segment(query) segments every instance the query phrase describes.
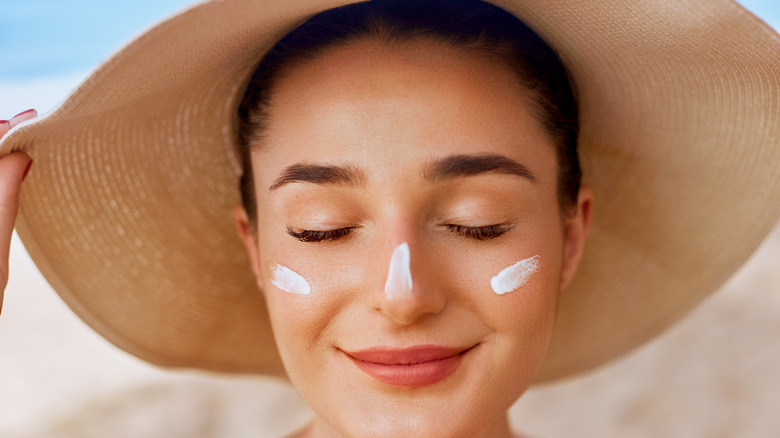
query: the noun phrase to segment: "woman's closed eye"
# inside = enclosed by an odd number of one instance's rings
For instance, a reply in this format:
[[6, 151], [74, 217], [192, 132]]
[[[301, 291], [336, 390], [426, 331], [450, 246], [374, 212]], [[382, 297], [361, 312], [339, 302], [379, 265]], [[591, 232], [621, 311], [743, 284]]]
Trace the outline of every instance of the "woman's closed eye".
[[289, 226], [287, 228], [287, 233], [291, 236], [303, 242], [308, 242], [310, 243], [326, 241], [336, 241], [350, 234], [353, 230], [357, 228], [356, 226], [352, 226], [329, 230], [318, 230], [296, 229]]
[[516, 225], [512, 224], [495, 224], [491, 225], [474, 227], [455, 224], [446, 224], [447, 229], [455, 233], [459, 236], [477, 240], [489, 240], [500, 236], [511, 230]]
[[[491, 225], [474, 227], [455, 224], [448, 224], [444, 226], [450, 231], [461, 237], [477, 240], [489, 240], [501, 236], [514, 228], [514, 224], [509, 225], [495, 224]], [[343, 238], [347, 236], [358, 227], [354, 226], [345, 227], [329, 230], [317, 230], [297, 229], [287, 226], [287, 233], [294, 238], [302, 242], [313, 243], [327, 241], [335, 241]]]

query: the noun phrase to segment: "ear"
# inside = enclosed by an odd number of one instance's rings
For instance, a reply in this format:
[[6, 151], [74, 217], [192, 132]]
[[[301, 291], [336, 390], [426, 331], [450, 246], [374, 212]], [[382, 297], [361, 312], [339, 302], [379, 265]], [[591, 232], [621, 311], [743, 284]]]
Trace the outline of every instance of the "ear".
[[584, 251], [585, 244], [592, 222], [592, 212], [594, 196], [593, 191], [589, 186], [581, 186], [578, 195], [576, 210], [576, 214], [565, 219], [564, 230], [564, 256], [561, 274], [561, 280], [560, 287], [562, 291], [570, 284], [578, 267]]
[[233, 209], [233, 215], [237, 230], [238, 235], [244, 246], [249, 258], [251, 266], [258, 288], [263, 289], [262, 279], [260, 265], [258, 243], [256, 231], [250, 222], [246, 211], [243, 206], [239, 205]]

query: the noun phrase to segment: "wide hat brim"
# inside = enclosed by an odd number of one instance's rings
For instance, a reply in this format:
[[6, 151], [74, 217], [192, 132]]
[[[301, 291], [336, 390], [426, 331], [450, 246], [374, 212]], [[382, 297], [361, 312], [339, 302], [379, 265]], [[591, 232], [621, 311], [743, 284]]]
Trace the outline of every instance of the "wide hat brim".
[[[68, 305], [90, 326], [122, 349], [157, 365], [228, 372], [284, 375], [272, 335], [262, 294], [257, 290], [230, 212], [239, 203], [238, 182], [240, 167], [235, 150], [237, 102], [247, 80], [264, 51], [309, 16], [348, 1], [326, 0], [223, 0], [197, 5], [152, 28], [101, 65], [61, 106], [42, 119], [16, 127], [0, 144], [0, 156], [21, 149], [36, 161], [22, 189], [17, 231], [39, 269]], [[595, 221], [584, 259], [573, 284], [561, 293], [553, 343], [537, 380], [548, 380], [583, 371], [627, 352], [660, 333], [717, 288], [749, 256], [780, 215], [780, 38], [772, 29], [738, 5], [728, 0], [645, 1], [631, 0], [592, 1], [502, 0], [493, 2], [526, 22], [556, 49], [571, 72], [581, 111], [580, 151], [586, 183], [596, 191]]]

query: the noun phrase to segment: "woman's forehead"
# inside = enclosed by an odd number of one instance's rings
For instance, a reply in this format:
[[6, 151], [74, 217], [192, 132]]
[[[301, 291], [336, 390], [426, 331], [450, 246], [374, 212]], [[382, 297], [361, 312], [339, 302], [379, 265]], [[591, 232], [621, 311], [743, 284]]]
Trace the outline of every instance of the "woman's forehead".
[[419, 38], [388, 44], [372, 38], [365, 38], [328, 48], [315, 58], [288, 68], [275, 84], [272, 102], [277, 103], [279, 98], [288, 98], [304, 92], [311, 98], [313, 89], [336, 94], [328, 97], [332, 100], [340, 96], [353, 103], [360, 96], [374, 101], [378, 98], [390, 96], [402, 99], [420, 93], [423, 83], [432, 94], [443, 90], [452, 91], [453, 87], [459, 87], [462, 91], [453, 96], [465, 96], [465, 91], [488, 95], [495, 90], [491, 83], [499, 82], [504, 88], [503, 93], [528, 93], [519, 84], [514, 71], [481, 51], [452, 46], [431, 38]]
[[388, 163], [398, 158], [428, 160], [435, 156], [470, 154], [515, 155], [526, 143], [553, 151], [552, 142], [534, 116], [526, 93], [509, 69], [499, 68], [483, 56], [473, 55], [464, 50], [450, 48], [434, 41], [417, 41], [386, 47], [372, 41], [360, 41], [329, 51], [321, 57], [287, 72], [278, 82], [273, 97], [261, 154], [266, 161], [276, 156], [287, 161], [318, 160], [349, 156], [360, 162], [360, 154], [367, 154], [370, 159], [385, 158]]

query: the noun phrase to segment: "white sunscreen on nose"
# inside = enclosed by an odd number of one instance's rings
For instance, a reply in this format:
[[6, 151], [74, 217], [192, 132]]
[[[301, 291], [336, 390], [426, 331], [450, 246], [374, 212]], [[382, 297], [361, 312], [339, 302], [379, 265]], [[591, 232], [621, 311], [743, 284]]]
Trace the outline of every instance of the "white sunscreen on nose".
[[271, 282], [278, 288], [292, 294], [306, 295], [310, 294], [311, 290], [310, 285], [306, 279], [299, 274], [284, 266], [277, 264], [273, 269]]
[[412, 278], [410, 268], [410, 251], [408, 243], [405, 242], [396, 247], [392, 255], [389, 267], [388, 275], [385, 286], [385, 293], [388, 298], [391, 298], [408, 293], [412, 291]]
[[493, 290], [496, 294], [502, 295], [513, 291], [524, 285], [533, 274], [539, 269], [541, 257], [537, 255], [532, 257], [522, 260], [513, 265], [502, 270], [499, 274], [492, 278], [490, 283]]

